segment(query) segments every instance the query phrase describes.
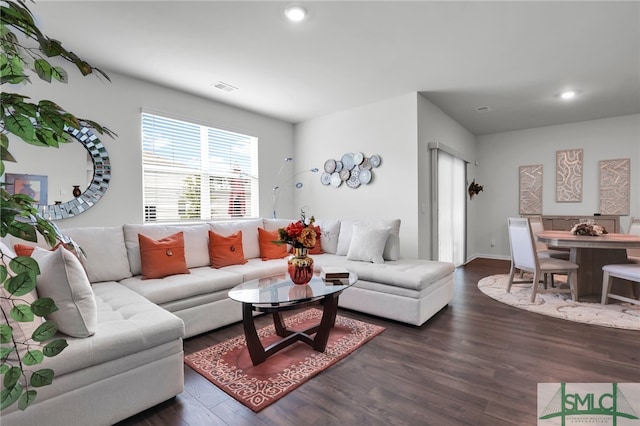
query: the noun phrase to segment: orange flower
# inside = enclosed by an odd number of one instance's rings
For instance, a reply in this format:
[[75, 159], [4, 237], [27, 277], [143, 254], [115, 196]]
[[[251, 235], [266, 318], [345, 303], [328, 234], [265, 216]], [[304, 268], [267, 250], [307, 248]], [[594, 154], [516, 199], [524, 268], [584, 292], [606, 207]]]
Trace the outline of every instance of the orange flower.
[[303, 211], [301, 215], [301, 220], [289, 224], [287, 227], [277, 229], [279, 240], [273, 242], [277, 244], [289, 244], [297, 248], [313, 248], [316, 243], [317, 235], [313, 226], [315, 219], [311, 217], [308, 224], [305, 223], [306, 219]]
[[305, 227], [302, 231], [300, 235], [297, 240], [305, 247], [310, 248], [314, 247], [316, 243], [316, 234], [315, 230], [311, 227]]

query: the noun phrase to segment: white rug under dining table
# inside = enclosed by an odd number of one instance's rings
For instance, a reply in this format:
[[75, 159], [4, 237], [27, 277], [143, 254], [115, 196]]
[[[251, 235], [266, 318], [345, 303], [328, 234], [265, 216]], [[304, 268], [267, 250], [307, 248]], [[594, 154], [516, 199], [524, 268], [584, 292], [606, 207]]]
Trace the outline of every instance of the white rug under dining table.
[[[628, 303], [620, 303], [612, 300], [607, 306], [599, 303], [577, 302], [572, 301], [570, 294], [559, 293], [552, 293], [538, 294], [534, 303], [530, 303], [531, 289], [531, 283], [513, 284], [510, 293], [506, 293], [508, 278], [507, 274], [487, 276], [478, 282], [478, 287], [481, 292], [498, 301], [525, 310], [567, 320], [601, 326], [635, 330], [640, 330], [640, 306]], [[525, 274], [524, 279], [531, 279], [530, 274]]]

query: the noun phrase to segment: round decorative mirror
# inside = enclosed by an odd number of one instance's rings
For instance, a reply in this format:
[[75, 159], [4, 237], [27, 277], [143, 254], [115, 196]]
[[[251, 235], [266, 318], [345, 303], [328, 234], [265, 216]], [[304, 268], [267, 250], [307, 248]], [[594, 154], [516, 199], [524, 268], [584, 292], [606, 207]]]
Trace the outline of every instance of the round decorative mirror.
[[[83, 127], [80, 129], [76, 129], [65, 126], [64, 130], [72, 136], [83, 145], [92, 161], [93, 165], [93, 176], [87, 188], [83, 190], [78, 187], [71, 200], [50, 205], [41, 205], [37, 208], [44, 218], [51, 220], [63, 219], [75, 216], [89, 209], [103, 197], [108, 187], [111, 176], [111, 170], [110, 161], [106, 149], [102, 143], [89, 127]], [[76, 195], [78, 191], [80, 194]]]

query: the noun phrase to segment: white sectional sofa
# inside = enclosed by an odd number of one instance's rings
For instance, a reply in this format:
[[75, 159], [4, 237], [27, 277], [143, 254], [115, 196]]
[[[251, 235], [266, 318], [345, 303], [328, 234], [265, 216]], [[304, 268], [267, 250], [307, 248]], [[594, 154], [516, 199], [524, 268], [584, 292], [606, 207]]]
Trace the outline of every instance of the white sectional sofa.
[[[272, 231], [293, 221], [281, 219], [249, 219], [230, 222], [213, 222], [188, 225], [148, 225], [126, 224], [120, 227], [94, 227], [67, 229], [63, 232], [80, 245], [86, 254], [84, 266], [98, 306], [98, 326], [94, 335], [83, 338], [67, 338], [69, 345], [59, 356], [46, 360], [57, 374], [53, 384], [41, 389], [36, 402], [23, 412], [13, 406], [2, 412], [2, 425], [40, 424], [45, 425], [112, 424], [179, 394], [183, 389], [183, 362], [182, 339], [242, 320], [241, 306], [228, 298], [228, 290], [244, 281], [286, 272], [285, 259], [261, 260], [257, 227]], [[453, 264], [443, 262], [399, 258], [399, 236], [400, 220], [378, 221], [316, 220], [322, 231], [321, 243], [323, 254], [313, 255], [315, 269], [319, 271], [324, 265], [342, 265], [358, 275], [359, 281], [341, 295], [339, 306], [417, 326], [421, 325], [451, 301], [453, 296]], [[156, 240], [183, 231], [186, 263], [190, 273], [173, 275], [157, 279], [142, 279], [138, 233]], [[216, 269], [209, 264], [208, 230], [225, 236], [241, 230], [245, 263]], [[389, 229], [382, 255], [374, 258], [382, 263], [352, 259], [368, 255], [372, 248], [362, 232], [366, 229]], [[3, 242], [10, 246], [20, 241], [6, 237]], [[359, 251], [354, 249], [355, 244], [363, 244]]]

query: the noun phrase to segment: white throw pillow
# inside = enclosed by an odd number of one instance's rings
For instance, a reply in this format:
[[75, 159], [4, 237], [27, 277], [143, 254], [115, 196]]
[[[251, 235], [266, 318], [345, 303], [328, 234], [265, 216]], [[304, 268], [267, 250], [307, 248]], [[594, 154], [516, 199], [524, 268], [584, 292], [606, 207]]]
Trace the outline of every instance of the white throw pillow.
[[344, 220], [340, 222], [339, 237], [337, 247], [336, 254], [341, 255], [346, 255], [350, 246], [353, 233], [353, 226], [358, 225], [367, 226], [371, 228], [390, 228], [390, 233], [385, 245], [383, 256], [385, 260], [398, 260], [400, 243], [399, 236], [400, 226], [401, 222], [400, 219], [393, 219], [391, 220], [370, 220], [364, 221]]
[[319, 226], [321, 230], [321, 246], [324, 253], [336, 254], [338, 245], [340, 231], [341, 229], [341, 223], [339, 220], [331, 219], [316, 219], [315, 225]]
[[378, 263], [384, 263], [384, 259], [383, 254], [385, 246], [391, 230], [391, 228], [371, 228], [357, 224], [353, 226], [353, 233], [350, 245], [346, 256], [348, 260], [363, 261]]
[[97, 306], [94, 294], [86, 274], [78, 258], [64, 247], [60, 246], [54, 251], [45, 250], [40, 248], [35, 249], [32, 256], [38, 263], [40, 268], [40, 273], [37, 277], [37, 290], [39, 297], [50, 297], [59, 309], [46, 318], [57, 322], [59, 331], [73, 337], [87, 337], [95, 334], [97, 327]]
[[339, 235], [336, 252], [337, 255], [347, 255], [348, 251], [350, 247], [353, 233], [353, 227], [358, 222], [351, 220], [341, 220], [340, 223]]

